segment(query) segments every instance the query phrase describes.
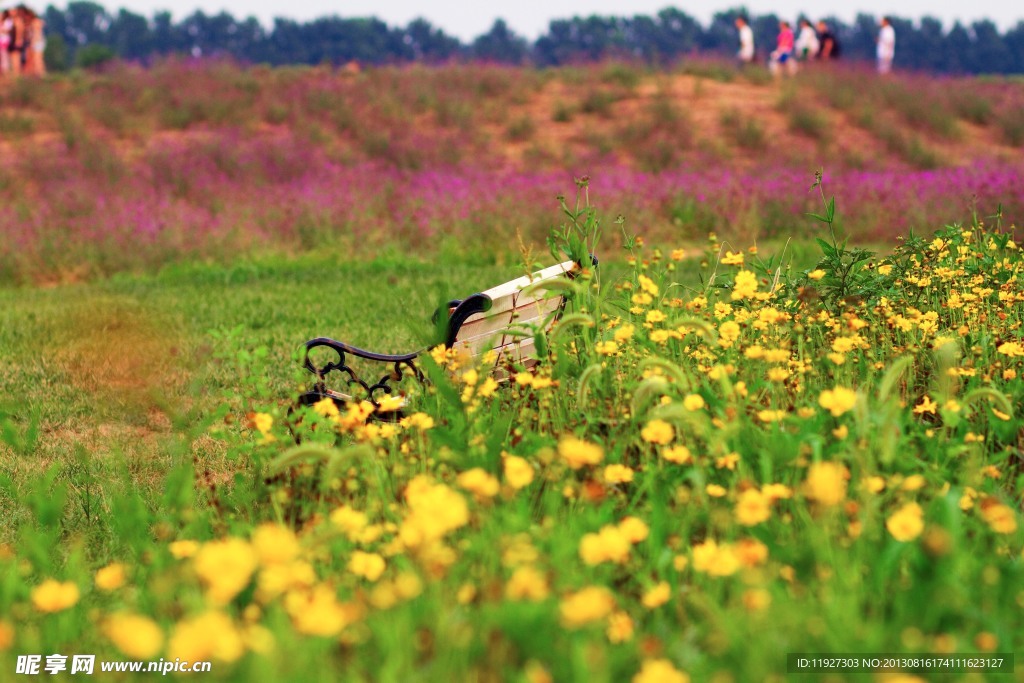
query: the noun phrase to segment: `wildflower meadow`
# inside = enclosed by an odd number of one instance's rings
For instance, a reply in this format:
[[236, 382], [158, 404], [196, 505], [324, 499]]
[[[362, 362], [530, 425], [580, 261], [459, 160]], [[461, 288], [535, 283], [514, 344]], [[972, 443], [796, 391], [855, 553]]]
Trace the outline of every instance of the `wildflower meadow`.
[[[193, 157], [164, 141], [146, 151], [170, 172], [161, 180], [125, 172], [97, 212], [55, 214], [75, 204], [75, 174], [43, 178], [66, 189], [61, 199], [19, 221], [0, 260], [9, 284], [0, 295], [0, 680], [14, 679], [17, 656], [91, 654], [104, 661], [210, 662], [209, 672], [172, 674], [197, 680], [566, 681], [697, 682], [812, 680], [936, 681], [911, 663], [885, 672], [795, 674], [787, 658], [794, 653], [882, 653], [1011, 661], [984, 673], [960, 666], [938, 680], [1024, 680], [1022, 612], [1024, 608], [1024, 430], [1024, 257], [1021, 253], [1019, 161], [1010, 160], [936, 169], [786, 170], [763, 182], [756, 171], [650, 170], [621, 165], [568, 182], [554, 171], [406, 168], [324, 162], [308, 176], [285, 144], [273, 157]], [[532, 328], [539, 364], [494, 374], [494, 358], [475, 359], [439, 344], [430, 314], [442, 304], [568, 258], [587, 267], [549, 292], [567, 299], [563, 310]], [[295, 400], [315, 379], [301, 367], [303, 340], [325, 334], [380, 352], [424, 350], [417, 362], [427, 381], [395, 376], [395, 394], [301, 406]], [[80, 253], [33, 282], [33, 265], [62, 252], [59, 224]], [[256, 175], [273, 168], [293, 175], [243, 189], [227, 167]], [[306, 245], [270, 228], [312, 224]], [[975, 183], [989, 192], [968, 205], [949, 198]], [[725, 225], [723, 214], [771, 227], [767, 234]], [[502, 215], [533, 217], [518, 233], [502, 222]], [[155, 674], [97, 673], [112, 680], [144, 680]], [[346, 246], [318, 254], [336, 231]], [[362, 223], [361, 229], [336, 228], [343, 216]], [[533, 202], [513, 213], [511, 195]], [[239, 140], [232, 155], [256, 149]]]

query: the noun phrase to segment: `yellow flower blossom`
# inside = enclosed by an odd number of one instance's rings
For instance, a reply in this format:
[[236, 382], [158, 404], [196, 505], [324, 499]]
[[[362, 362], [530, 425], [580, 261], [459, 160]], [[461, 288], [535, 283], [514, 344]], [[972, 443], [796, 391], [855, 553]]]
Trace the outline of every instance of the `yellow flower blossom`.
[[646, 523], [642, 520], [634, 516], [630, 516], [622, 519], [618, 526], [619, 531], [623, 534], [630, 543], [636, 544], [646, 539], [649, 534], [649, 529]]
[[654, 609], [668, 602], [671, 595], [671, 589], [667, 582], [661, 581], [643, 594], [641, 601], [643, 606], [648, 609]]
[[755, 274], [749, 271], [742, 270], [736, 274], [734, 287], [731, 296], [731, 300], [738, 300], [752, 298], [756, 295], [758, 287], [758, 282]]
[[706, 405], [704, 398], [699, 394], [688, 394], [683, 400], [683, 406], [687, 411], [694, 412], [704, 409]]
[[457, 476], [456, 481], [459, 487], [472, 493], [479, 498], [490, 498], [496, 495], [500, 489], [499, 481], [493, 476], [481, 468], [473, 468], [465, 472], [461, 473]]
[[619, 564], [625, 563], [629, 556], [631, 548], [630, 540], [626, 536], [617, 526], [606, 525], [597, 533], [587, 533], [581, 540], [579, 548], [579, 554], [584, 563], [591, 566], [607, 562]]
[[713, 539], [709, 539], [702, 543], [693, 547], [693, 566], [695, 571], [706, 573], [712, 576], [729, 576], [735, 573], [740, 567], [740, 560], [733, 546], [729, 544], [719, 544]]
[[621, 611], [617, 611], [608, 616], [608, 626], [606, 630], [606, 635], [611, 643], [623, 643], [632, 640], [634, 633], [634, 625], [632, 620], [628, 613]]
[[588, 586], [575, 593], [569, 594], [560, 601], [559, 610], [562, 624], [567, 628], [574, 629], [604, 620], [615, 608], [615, 598], [608, 589], [602, 586]]
[[690, 678], [686, 673], [679, 671], [668, 659], [649, 659], [643, 661], [640, 671], [632, 677], [632, 683], [690, 683]]
[[529, 485], [534, 480], [534, 472], [533, 468], [528, 461], [521, 457], [509, 455], [504, 460], [504, 479], [511, 487], [517, 490], [521, 489]]
[[603, 461], [604, 455], [603, 449], [599, 445], [593, 444], [571, 436], [564, 436], [558, 444], [558, 453], [571, 469], [577, 470], [586, 465], [596, 465]]
[[103, 631], [106, 636], [124, 655], [139, 660], [150, 659], [154, 657], [161, 651], [164, 641], [164, 632], [155, 622], [148, 618], [134, 614], [121, 612], [112, 615], [103, 623]]
[[897, 541], [906, 542], [917, 538], [923, 530], [924, 526], [922, 508], [916, 503], [911, 502], [904, 505], [891, 515], [886, 522], [886, 527], [889, 532]]
[[823, 505], [830, 506], [837, 505], [845, 499], [846, 495], [848, 473], [845, 467], [840, 464], [832, 462], [820, 462], [812, 464], [808, 471], [807, 477], [804, 483], [804, 492], [807, 497]]
[[251, 545], [242, 540], [234, 537], [219, 541], [211, 541], [204, 544], [194, 558], [193, 563], [196, 572], [206, 587], [206, 595], [211, 604], [218, 605], [226, 604], [248, 585], [257, 564], [257, 557]]
[[252, 535], [252, 547], [261, 565], [284, 563], [290, 562], [298, 556], [300, 549], [299, 542], [292, 530], [279, 524], [268, 523], [259, 526]]
[[371, 582], [376, 582], [386, 569], [386, 562], [381, 556], [375, 553], [370, 553], [359, 551], [354, 551], [348, 564], [348, 569], [352, 574], [366, 579]]
[[1016, 513], [1009, 506], [993, 501], [984, 501], [981, 506], [981, 513], [982, 517], [990, 527], [994, 531], [1001, 534], [1013, 534], [1017, 529]]
[[727, 251], [724, 257], [722, 257], [720, 262], [724, 265], [744, 265], [744, 256], [743, 252], [737, 252]]
[[748, 489], [739, 495], [735, 510], [736, 520], [744, 526], [753, 526], [768, 520], [771, 515], [770, 499], [756, 489]]
[[530, 601], [534, 602], [546, 600], [549, 595], [549, 589], [547, 580], [543, 573], [531, 566], [527, 565], [516, 568], [505, 587], [506, 598], [513, 601]]
[[78, 602], [80, 595], [79, 587], [74, 582], [59, 582], [53, 579], [48, 579], [32, 589], [30, 595], [34, 607], [40, 612], [49, 613], [62, 611], [73, 606]]
[[197, 541], [184, 539], [172, 542], [168, 547], [173, 557], [177, 559], [185, 559], [194, 556], [201, 546]]
[[619, 464], [612, 464], [605, 467], [603, 474], [603, 480], [607, 483], [611, 484], [628, 483], [633, 481], [634, 473], [632, 469], [627, 466]]
[[647, 442], [661, 445], [665, 445], [671, 442], [674, 438], [675, 432], [673, 426], [664, 420], [656, 419], [648, 422], [646, 426], [641, 431], [641, 437]]
[[108, 592], [113, 591], [123, 586], [126, 582], [126, 569], [124, 564], [116, 562], [99, 569], [96, 573], [95, 578], [95, 586], [101, 590]]
[[213, 660], [228, 663], [238, 660], [244, 652], [244, 643], [238, 629], [228, 616], [218, 611], [209, 611], [198, 616], [184, 620], [175, 625], [168, 642], [166, 656], [167, 660], [178, 659], [192, 662]]
[[678, 464], [686, 464], [692, 461], [692, 455], [690, 451], [686, 446], [681, 445], [677, 445], [665, 449], [661, 451], [661, 457], [666, 460]]
[[853, 409], [857, 402], [857, 393], [853, 390], [843, 387], [839, 386], [822, 391], [819, 397], [819, 405], [830, 412], [834, 417], [838, 417]]

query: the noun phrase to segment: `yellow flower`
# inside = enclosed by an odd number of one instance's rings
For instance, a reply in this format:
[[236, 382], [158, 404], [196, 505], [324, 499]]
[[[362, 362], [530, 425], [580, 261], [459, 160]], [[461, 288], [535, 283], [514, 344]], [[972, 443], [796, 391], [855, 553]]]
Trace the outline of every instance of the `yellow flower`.
[[748, 489], [739, 496], [735, 510], [737, 521], [745, 526], [753, 526], [769, 519], [771, 515], [770, 500], [757, 489]]
[[666, 319], [666, 315], [662, 311], [654, 309], [648, 312], [645, 319], [647, 323], [654, 324], [662, 322]]
[[268, 442], [274, 440], [273, 434], [270, 433], [270, 429], [273, 427], [273, 416], [262, 413], [257, 413], [252, 416], [252, 424], [259, 433], [263, 435], [263, 441]]
[[520, 567], [515, 570], [506, 585], [505, 592], [507, 599], [515, 601], [531, 601], [535, 602], [547, 599], [549, 592], [547, 581], [543, 573], [530, 565]]
[[608, 626], [606, 632], [609, 641], [616, 644], [631, 641], [634, 634], [634, 626], [631, 618], [626, 612], [618, 611], [611, 614], [608, 619]]
[[80, 595], [79, 587], [74, 582], [59, 582], [53, 579], [47, 579], [41, 584], [33, 588], [30, 595], [34, 607], [41, 612], [49, 613], [62, 611], [71, 607], [78, 602]]
[[657, 419], [648, 422], [646, 426], [641, 431], [641, 435], [644, 440], [650, 443], [665, 445], [671, 442], [674, 437], [674, 429], [671, 424], [663, 420]]
[[622, 343], [627, 341], [633, 337], [635, 329], [633, 325], [629, 324], [624, 324], [614, 331], [613, 337], [616, 342]]
[[390, 395], [390, 394], [383, 397], [379, 402], [377, 408], [377, 412], [381, 413], [390, 412], [394, 412], [402, 409], [406, 402], [405, 397], [400, 395]]
[[747, 298], [753, 298], [756, 294], [758, 287], [757, 279], [755, 274], [749, 271], [741, 270], [736, 274], [734, 288], [730, 298], [733, 300], [739, 300]]
[[149, 618], [129, 613], [116, 613], [108, 618], [105, 622], [103, 628], [106, 637], [126, 656], [139, 660], [152, 658], [160, 652], [164, 641], [164, 634], [161, 628]]
[[686, 446], [681, 445], [677, 445], [672, 447], [664, 449], [661, 453], [661, 457], [670, 462], [681, 464], [685, 464], [692, 461], [692, 454]]
[[913, 412], [915, 414], [925, 414], [923, 413], [936, 414], [937, 403], [930, 399], [929, 395], [925, 395], [918, 404], [914, 407]]
[[207, 542], [201, 548], [193, 560], [193, 565], [197, 574], [207, 587], [207, 598], [213, 605], [223, 605], [229, 602], [248, 585], [257, 564], [257, 557], [251, 546], [243, 540], [235, 538], [229, 538], [224, 540]]
[[657, 296], [659, 292], [658, 286], [648, 277], [642, 274], [638, 275], [638, 283], [643, 291], [653, 296]]
[[666, 659], [648, 659], [643, 662], [640, 670], [632, 679], [632, 683], [690, 683], [690, 678], [687, 674], [676, 669], [670, 661]]
[[644, 607], [648, 609], [654, 609], [668, 602], [671, 595], [671, 590], [668, 582], [662, 581], [657, 584], [646, 592], [644, 594], [641, 601]]
[[823, 278], [825, 274], [826, 274], [824, 270], [820, 269], [816, 269], [808, 273], [808, 277], [812, 280], [819, 280]]
[[836, 387], [833, 389], [822, 391], [819, 397], [819, 405], [823, 408], [829, 410], [834, 417], [838, 417], [849, 411], [856, 405], [857, 399], [857, 393], [853, 390], [843, 387]]
[[409, 508], [405, 519], [399, 529], [399, 535], [403, 543], [410, 547], [419, 547], [441, 539], [444, 535], [465, 525], [469, 520], [469, 512], [466, 502], [460, 494], [444, 485], [435, 483], [427, 475], [418, 475], [406, 486], [405, 497]]
[[0, 652], [6, 651], [13, 644], [15, 635], [13, 626], [7, 621], [0, 620]]
[[719, 485], [715, 484], [708, 484], [705, 489], [706, 493], [710, 496], [716, 498], [725, 496], [727, 492], [725, 488]]
[[[307, 592], [291, 592], [286, 595], [284, 602], [285, 609], [291, 618], [294, 626], [298, 632], [309, 635], [329, 637], [335, 636], [352, 623], [358, 620], [361, 611], [357, 606], [339, 603], [335, 591], [322, 584]], [[387, 589], [393, 593], [395, 588], [389, 585]], [[392, 602], [397, 601], [397, 596], [392, 595]], [[374, 589], [383, 587], [379, 585]]]
[[595, 343], [595, 351], [600, 355], [611, 356], [616, 354], [619, 350], [619, 346], [617, 342], [610, 340], [600, 341]]
[[313, 404], [312, 408], [316, 414], [326, 417], [336, 417], [340, 414], [338, 408], [334, 401], [330, 397], [326, 397]]
[[96, 571], [95, 584], [100, 590], [108, 592], [113, 591], [123, 586], [126, 581], [126, 571], [125, 567], [122, 563], [114, 562]]
[[435, 425], [433, 418], [426, 414], [421, 412], [417, 412], [401, 420], [400, 424], [404, 427], [409, 428], [414, 428], [422, 432], [433, 428]]
[[886, 527], [890, 533], [897, 541], [906, 542], [917, 538], [923, 530], [924, 526], [922, 508], [916, 503], [911, 502], [904, 505], [891, 515], [886, 522]]
[[1024, 344], [1017, 342], [1005, 342], [997, 347], [997, 352], [1012, 358], [1015, 357], [1024, 357]]
[[693, 547], [693, 566], [696, 571], [706, 573], [712, 576], [730, 576], [740, 568], [740, 560], [733, 546], [726, 544], [719, 545], [714, 539], [708, 539], [703, 543]]
[[808, 471], [807, 479], [804, 483], [804, 492], [807, 497], [827, 506], [835, 506], [845, 499], [847, 486], [847, 469], [840, 464], [832, 462], [820, 462], [812, 464]]
[[740, 562], [745, 566], [750, 567], [754, 567], [765, 562], [768, 557], [768, 548], [757, 539], [740, 539], [734, 546], [734, 550]]
[[587, 533], [581, 540], [579, 548], [579, 554], [584, 563], [591, 566], [607, 562], [622, 564], [628, 560], [631, 547], [630, 541], [618, 527], [606, 524], [598, 533]]
[[647, 524], [637, 517], [632, 516], [628, 516], [621, 521], [618, 526], [619, 531], [625, 536], [630, 543], [638, 543], [644, 540], [648, 537], [649, 531]]
[[353, 574], [365, 578], [371, 582], [376, 582], [384, 572], [386, 567], [385, 560], [379, 555], [375, 553], [368, 553], [360, 551], [354, 551], [348, 564], [348, 569]]
[[632, 482], [634, 477], [634, 471], [627, 466], [619, 464], [612, 464], [605, 467], [603, 474], [603, 478], [605, 482], [610, 484], [627, 483]]
[[513, 488], [517, 490], [524, 488], [532, 482], [534, 477], [534, 470], [528, 461], [520, 457], [509, 455], [504, 460], [504, 477], [506, 482]]
[[761, 422], [768, 423], [778, 422], [784, 420], [787, 414], [785, 410], [774, 410], [766, 409], [757, 412], [758, 418]]
[[767, 590], [760, 588], [754, 588], [746, 590], [742, 597], [742, 602], [745, 609], [750, 612], [755, 612], [762, 611], [771, 605], [771, 595]]
[[169, 544], [169, 549], [173, 557], [177, 559], [184, 559], [194, 556], [199, 549], [200, 544], [193, 540], [177, 540]]
[[888, 276], [892, 270], [892, 265], [888, 264], [885, 264], [878, 267], [878, 273], [884, 276]]
[[722, 257], [720, 262], [724, 265], [744, 265], [744, 256], [743, 252], [737, 252], [727, 251], [725, 256]]
[[298, 557], [301, 548], [293, 530], [281, 525], [272, 523], [266, 523], [257, 527], [252, 537], [252, 548], [260, 564], [265, 565], [287, 563]]
[[1001, 503], [987, 500], [981, 504], [981, 514], [983, 518], [993, 531], [1003, 534], [1010, 534], [1015, 532], [1017, 528], [1016, 516], [1013, 510], [1009, 507]]
[[354, 541], [358, 536], [368, 525], [368, 519], [367, 515], [346, 505], [337, 508], [331, 512], [329, 518], [332, 524], [346, 534], [349, 539]]
[[603, 449], [598, 445], [589, 443], [571, 436], [565, 436], [560, 441], [558, 447], [559, 454], [566, 462], [571, 469], [577, 470], [586, 465], [595, 465], [600, 463], [604, 456]]
[[738, 453], [732, 452], [716, 459], [715, 466], [719, 469], [726, 469], [733, 471], [739, 461], [740, 457]]
[[462, 488], [481, 498], [490, 498], [496, 495], [500, 489], [500, 484], [496, 478], [481, 468], [474, 468], [458, 475], [456, 479], [457, 484]]
[[863, 480], [862, 485], [865, 490], [873, 494], [878, 493], [885, 489], [886, 483], [884, 478], [876, 475], [877, 476], [870, 476]]
[[683, 400], [683, 405], [686, 410], [691, 412], [695, 412], [703, 409], [706, 404], [704, 398], [698, 394], [688, 394]]
[[589, 586], [567, 596], [560, 601], [559, 610], [562, 624], [567, 628], [574, 629], [605, 619], [615, 608], [615, 598], [608, 589], [602, 586]]
[[781, 499], [788, 499], [792, 497], [792, 490], [787, 485], [776, 483], [770, 483], [762, 487], [761, 492], [768, 500], [770, 504]]
[[244, 652], [244, 644], [237, 628], [228, 616], [218, 611], [209, 611], [198, 616], [180, 622], [175, 626], [168, 642], [166, 657], [169, 660], [176, 658], [190, 662], [216, 660], [230, 664], [239, 659]]

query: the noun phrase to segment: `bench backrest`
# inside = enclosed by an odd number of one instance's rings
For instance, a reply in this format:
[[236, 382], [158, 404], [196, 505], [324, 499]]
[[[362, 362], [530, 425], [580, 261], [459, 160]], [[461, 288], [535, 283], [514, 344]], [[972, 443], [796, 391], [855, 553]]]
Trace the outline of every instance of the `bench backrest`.
[[[474, 357], [479, 357], [493, 350], [497, 352], [496, 364], [500, 366], [512, 362], [529, 367], [536, 364], [534, 339], [523, 335], [520, 329], [545, 324], [549, 327], [556, 321], [565, 302], [564, 296], [548, 296], [540, 283], [565, 278], [573, 279], [580, 271], [579, 265], [570, 260], [489, 289], [462, 302], [451, 311], [451, 319], [449, 345], [457, 349], [465, 349]], [[513, 335], [509, 327], [520, 331]], [[529, 287], [528, 294], [522, 291]]]

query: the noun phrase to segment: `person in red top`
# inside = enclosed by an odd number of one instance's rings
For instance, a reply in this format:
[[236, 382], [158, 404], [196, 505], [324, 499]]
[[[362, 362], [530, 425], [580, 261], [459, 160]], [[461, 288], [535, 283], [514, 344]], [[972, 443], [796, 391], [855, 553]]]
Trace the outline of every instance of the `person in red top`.
[[796, 71], [796, 61], [793, 54], [795, 41], [794, 34], [788, 21], [780, 21], [780, 30], [777, 40], [777, 48], [770, 54], [769, 69], [774, 76], [779, 76], [783, 69], [789, 75], [793, 75]]

